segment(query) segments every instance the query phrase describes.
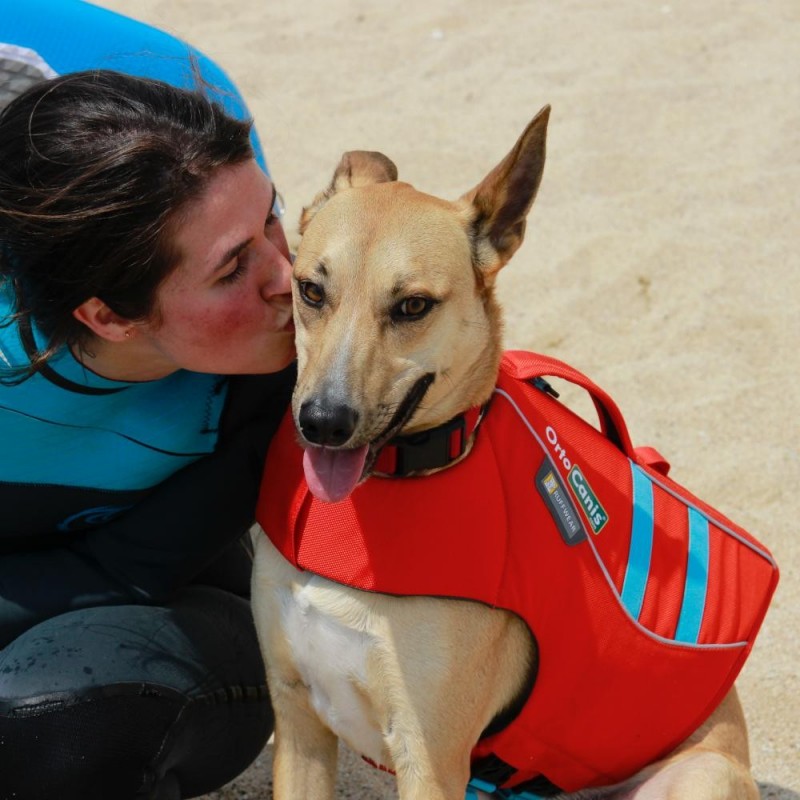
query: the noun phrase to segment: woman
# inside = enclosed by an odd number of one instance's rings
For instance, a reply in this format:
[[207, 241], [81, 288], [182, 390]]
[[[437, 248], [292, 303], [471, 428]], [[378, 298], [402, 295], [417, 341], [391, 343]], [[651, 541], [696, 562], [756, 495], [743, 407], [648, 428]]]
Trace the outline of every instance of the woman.
[[249, 123], [232, 119], [201, 93], [108, 71], [69, 74], [37, 85], [12, 102], [0, 116], [0, 549], [0, 797], [69, 799], [190, 798], [217, 788], [243, 770], [260, 751], [273, 728], [264, 675], [247, 600], [250, 561], [247, 544], [264, 451], [291, 393], [293, 349], [288, 247], [275, 210], [276, 188], [254, 161]]

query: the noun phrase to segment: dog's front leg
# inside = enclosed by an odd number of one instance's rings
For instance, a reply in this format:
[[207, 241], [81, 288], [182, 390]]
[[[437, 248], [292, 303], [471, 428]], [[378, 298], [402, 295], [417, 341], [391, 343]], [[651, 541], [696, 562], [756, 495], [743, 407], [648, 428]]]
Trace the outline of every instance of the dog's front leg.
[[332, 800], [334, 796], [337, 764], [337, 737], [323, 724], [310, 706], [307, 689], [299, 680], [287, 682], [271, 674], [270, 687], [276, 720], [274, 762], [273, 767], [274, 797], [279, 800]]
[[526, 625], [514, 615], [471, 602], [420, 597], [403, 599], [377, 596], [372, 600], [375, 618], [383, 622], [373, 631], [377, 642], [371, 676], [375, 674], [373, 699], [384, 731], [384, 741], [396, 773], [401, 800], [463, 800], [470, 775], [470, 754], [481, 733], [500, 710], [507, 707], [520, 694], [529, 668], [533, 645]]
[[276, 721], [273, 773], [274, 795], [278, 800], [333, 800], [336, 774], [337, 740], [333, 733], [324, 726], [311, 705], [309, 691], [296, 667], [291, 646], [282, 623], [283, 612], [291, 596], [291, 587], [299, 574], [277, 552], [267, 537], [262, 533], [256, 537], [252, 590], [252, 608], [265, 663], [268, 683]]
[[464, 800], [465, 794], [465, 788], [469, 779], [469, 770], [452, 769], [431, 769], [429, 765], [423, 765], [418, 762], [412, 769], [398, 771], [397, 776], [398, 791], [400, 800]]

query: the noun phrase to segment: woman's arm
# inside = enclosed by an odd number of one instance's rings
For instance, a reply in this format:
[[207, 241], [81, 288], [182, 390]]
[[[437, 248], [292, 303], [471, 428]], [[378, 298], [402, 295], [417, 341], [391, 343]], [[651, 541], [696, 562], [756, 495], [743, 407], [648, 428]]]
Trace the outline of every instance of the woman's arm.
[[71, 609], [105, 604], [160, 603], [193, 578], [252, 525], [264, 454], [289, 398], [294, 377], [291, 369], [278, 375], [248, 378], [232, 388], [231, 403], [217, 451], [176, 473], [124, 515], [74, 540], [70, 545], [34, 552], [21, 552], [0, 556], [0, 648], [35, 623]]

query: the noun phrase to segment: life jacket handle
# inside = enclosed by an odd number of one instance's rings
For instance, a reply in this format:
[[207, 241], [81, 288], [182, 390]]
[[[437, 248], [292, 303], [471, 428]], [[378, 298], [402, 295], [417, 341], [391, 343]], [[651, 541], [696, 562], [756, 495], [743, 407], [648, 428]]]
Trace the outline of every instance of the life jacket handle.
[[611, 397], [588, 377], [573, 367], [555, 358], [525, 351], [506, 351], [503, 355], [500, 369], [512, 377], [527, 381], [542, 377], [553, 377], [565, 380], [587, 390], [597, 411], [601, 432], [629, 458], [637, 463], [646, 465], [666, 476], [670, 465], [658, 451], [651, 447], [634, 448], [622, 412]]

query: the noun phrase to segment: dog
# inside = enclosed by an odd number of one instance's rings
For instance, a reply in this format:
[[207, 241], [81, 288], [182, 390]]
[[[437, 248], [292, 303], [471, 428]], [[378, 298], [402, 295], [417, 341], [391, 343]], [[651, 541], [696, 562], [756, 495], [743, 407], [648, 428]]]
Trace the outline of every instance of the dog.
[[[306, 481], [314, 495], [336, 508], [366, 481], [380, 481], [383, 446], [401, 436], [412, 439], [453, 419], [469, 409], [483, 409], [494, 389], [502, 354], [502, 317], [494, 292], [497, 275], [519, 248], [543, 172], [549, 106], [537, 113], [507, 156], [473, 189], [454, 202], [427, 195], [398, 180], [395, 165], [381, 153], [353, 152], [344, 155], [329, 186], [301, 213], [301, 240], [293, 270], [298, 369], [290, 420], [300, 433]], [[338, 737], [369, 760], [395, 774], [401, 800], [461, 800], [470, 779], [472, 753], [483, 734], [512, 717], [535, 685], [538, 659], [536, 633], [512, 612], [463, 599], [421, 596], [403, 597], [351, 588], [297, 567], [285, 559], [266, 535], [257, 535], [252, 589], [253, 608], [276, 718], [274, 773], [275, 796], [282, 800], [334, 798]], [[612, 784], [564, 789], [545, 778], [528, 786], [529, 795], [626, 800], [755, 800], [760, 795], [751, 776], [745, 722], [735, 688], [731, 688], [707, 719], [670, 752]], [[468, 428], [453, 464], [467, 463], [475, 437]], [[387, 513], [414, 526], [413, 509], [386, 508]], [[492, 791], [497, 781], [473, 783], [478, 796]], [[422, 474], [438, 471], [423, 464]]]

